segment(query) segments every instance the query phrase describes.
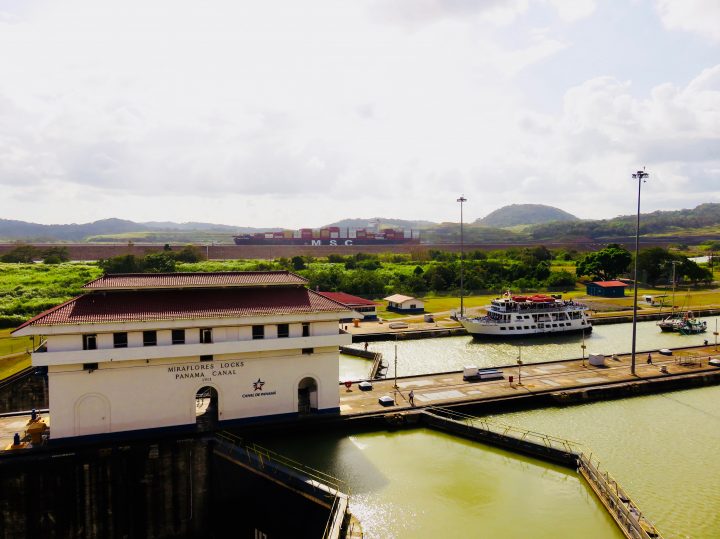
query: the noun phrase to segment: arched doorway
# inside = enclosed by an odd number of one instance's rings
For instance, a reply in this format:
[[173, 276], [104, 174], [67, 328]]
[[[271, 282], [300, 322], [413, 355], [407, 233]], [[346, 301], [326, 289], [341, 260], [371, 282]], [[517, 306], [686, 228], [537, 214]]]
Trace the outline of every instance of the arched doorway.
[[84, 435], [106, 433], [110, 432], [110, 406], [109, 402], [105, 396], [98, 394], [86, 394], [77, 401], [75, 408], [75, 434], [79, 436]]
[[208, 431], [216, 429], [218, 425], [219, 398], [217, 390], [210, 386], [204, 386], [197, 391], [195, 397], [195, 408], [196, 424], [199, 431]]
[[317, 383], [315, 379], [311, 377], [306, 377], [301, 380], [298, 385], [298, 412], [301, 414], [308, 414], [317, 412], [318, 404]]

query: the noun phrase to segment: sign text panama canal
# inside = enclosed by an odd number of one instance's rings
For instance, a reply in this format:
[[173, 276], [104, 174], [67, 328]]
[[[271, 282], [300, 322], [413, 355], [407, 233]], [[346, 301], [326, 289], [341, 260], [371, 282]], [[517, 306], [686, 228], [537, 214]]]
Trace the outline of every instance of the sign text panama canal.
[[174, 374], [176, 380], [185, 379], [213, 377], [231, 375], [237, 374], [236, 369], [244, 366], [244, 361], [224, 361], [217, 364], [213, 363], [206, 363], [183, 365], [176, 365], [168, 367], [168, 372]]

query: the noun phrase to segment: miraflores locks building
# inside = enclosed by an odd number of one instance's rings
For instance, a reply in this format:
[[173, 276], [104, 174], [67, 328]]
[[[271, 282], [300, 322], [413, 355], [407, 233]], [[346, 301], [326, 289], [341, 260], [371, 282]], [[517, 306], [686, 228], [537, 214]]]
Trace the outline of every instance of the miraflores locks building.
[[[308, 289], [306, 279], [287, 271], [247, 272], [106, 275], [85, 285], [86, 293], [34, 317], [14, 331], [16, 336], [36, 335], [45, 337], [47, 343], [31, 355], [33, 367], [47, 366], [48, 372], [51, 439], [100, 435], [145, 429], [182, 430], [195, 429], [200, 417], [219, 425], [256, 420], [339, 411], [338, 345], [349, 344], [352, 337], [339, 331], [338, 320], [352, 316], [347, 307]], [[197, 409], [204, 401], [206, 407], [201, 415]]]

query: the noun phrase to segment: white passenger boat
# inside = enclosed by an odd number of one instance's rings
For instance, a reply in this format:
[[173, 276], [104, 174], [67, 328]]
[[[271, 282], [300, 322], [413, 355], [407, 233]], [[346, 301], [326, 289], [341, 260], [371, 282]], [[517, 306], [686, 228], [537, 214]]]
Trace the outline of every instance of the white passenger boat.
[[570, 300], [562, 300], [559, 296], [537, 295], [528, 296], [520, 295], [513, 296], [509, 292], [494, 300], [487, 307], [487, 315], [479, 317], [458, 317], [457, 319], [469, 333], [478, 338], [497, 337], [522, 337], [552, 334], [565, 334], [591, 331], [592, 327], [586, 313], [587, 307], [583, 304]]

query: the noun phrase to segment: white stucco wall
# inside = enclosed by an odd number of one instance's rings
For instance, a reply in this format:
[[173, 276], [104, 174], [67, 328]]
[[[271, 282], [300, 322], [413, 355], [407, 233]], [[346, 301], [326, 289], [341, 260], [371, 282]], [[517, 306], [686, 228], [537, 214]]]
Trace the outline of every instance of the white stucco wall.
[[58, 335], [47, 339], [47, 348], [48, 352], [76, 350], [82, 350], [82, 336], [78, 334], [74, 334], [72, 335]]
[[[299, 349], [248, 354], [231, 354], [215, 357], [213, 362], [198, 362], [197, 357], [168, 360], [134, 361], [102, 364], [99, 369], [91, 372], [81, 370], [81, 365], [50, 366], [49, 371], [49, 387], [52, 439], [83, 435], [195, 424], [195, 393], [204, 386], [214, 387], [219, 395], [219, 421], [298, 412], [298, 383], [305, 377], [314, 377], [318, 386], [318, 410], [333, 409], [339, 406], [338, 378], [338, 352], [336, 346], [316, 350], [314, 354], [301, 354]], [[253, 382], [263, 381], [262, 390], [254, 390]], [[178, 366], [196, 368], [201, 370], [177, 370]]]

